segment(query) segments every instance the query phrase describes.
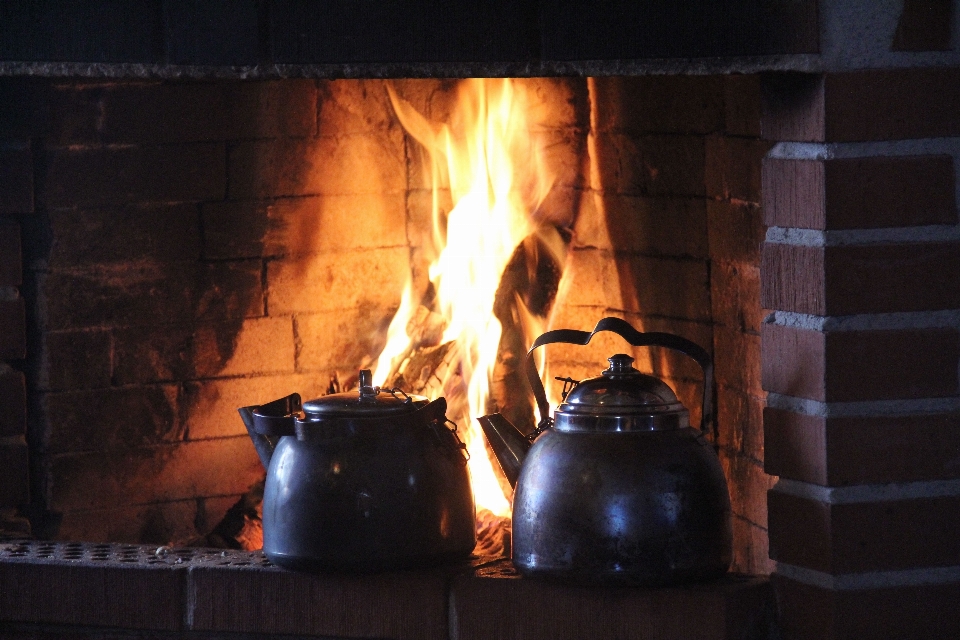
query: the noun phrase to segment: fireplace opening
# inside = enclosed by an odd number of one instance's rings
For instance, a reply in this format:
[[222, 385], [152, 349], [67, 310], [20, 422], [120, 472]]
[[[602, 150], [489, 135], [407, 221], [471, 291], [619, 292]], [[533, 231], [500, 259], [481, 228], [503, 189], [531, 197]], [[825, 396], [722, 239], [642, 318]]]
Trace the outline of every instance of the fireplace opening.
[[[761, 159], [771, 146], [760, 139], [760, 81], [755, 75], [467, 80], [76, 81], [16, 79], [43, 103], [44, 123], [25, 150], [35, 168], [35, 217], [24, 223], [24, 288], [29, 330], [27, 366], [32, 493], [26, 513], [39, 537], [100, 542], [186, 543], [205, 537], [264, 474], [235, 409], [296, 392], [310, 398], [324, 393], [334, 376], [349, 388], [360, 368], [376, 366], [409, 280], [415, 307], [429, 312], [437, 297], [428, 266], [438, 255], [433, 218], [446, 218], [456, 202], [449, 187], [433, 189], [428, 174], [437, 169], [412, 118], [431, 133], [456, 120], [458, 95], [469, 82], [522, 93], [520, 142], [537, 147], [547, 186], [524, 185], [526, 212], [537, 224], [524, 231], [504, 262], [510, 281], [495, 292], [505, 330], [494, 359], [487, 409], [513, 411], [516, 423], [532, 423], [532, 397], [516, 373], [526, 346], [540, 329], [591, 329], [599, 318], [616, 314], [642, 330], [675, 332], [707, 348], [716, 360], [719, 449], [734, 504], [735, 570], [768, 574], [765, 495], [773, 480], [763, 472], [759, 275]], [[640, 369], [666, 379], [698, 422], [701, 378], [696, 365], [666, 351], [628, 348], [613, 336], [599, 336], [589, 347], [550, 347], [545, 355], [550, 377], [595, 377], [613, 353], [629, 351]]]

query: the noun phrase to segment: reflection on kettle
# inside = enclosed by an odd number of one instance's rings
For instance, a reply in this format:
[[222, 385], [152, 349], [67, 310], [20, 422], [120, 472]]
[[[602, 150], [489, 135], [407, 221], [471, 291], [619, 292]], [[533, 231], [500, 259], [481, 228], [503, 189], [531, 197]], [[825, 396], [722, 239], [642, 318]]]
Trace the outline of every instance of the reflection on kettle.
[[[540, 336], [528, 352], [524, 368], [539, 407], [541, 421], [528, 437], [497, 413], [479, 420], [507, 479], [515, 486], [512, 523], [513, 563], [523, 575], [589, 583], [661, 585], [718, 577], [728, 570], [732, 554], [731, 508], [725, 477], [714, 449], [704, 436], [713, 424], [712, 397], [712, 362], [707, 352], [694, 343], [673, 334], [639, 332], [620, 318], [603, 318], [592, 331], [554, 330]], [[598, 377], [573, 383], [553, 417], [532, 356], [537, 347], [553, 343], [585, 345], [600, 331], [615, 332], [634, 346], [659, 346], [676, 350], [696, 360], [705, 374], [701, 430], [690, 428], [688, 412], [667, 384], [632, 367], [633, 357], [620, 353], [609, 358], [609, 367]]]

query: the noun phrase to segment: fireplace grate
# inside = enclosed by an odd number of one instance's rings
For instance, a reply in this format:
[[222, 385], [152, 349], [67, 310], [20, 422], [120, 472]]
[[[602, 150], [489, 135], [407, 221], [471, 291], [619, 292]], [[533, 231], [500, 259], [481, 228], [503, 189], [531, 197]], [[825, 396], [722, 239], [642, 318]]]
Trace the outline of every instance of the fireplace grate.
[[262, 552], [197, 548], [107, 543], [57, 542], [22, 539], [0, 540], [0, 562], [9, 561], [42, 562], [134, 566], [175, 566], [186, 568], [193, 566], [273, 567]]

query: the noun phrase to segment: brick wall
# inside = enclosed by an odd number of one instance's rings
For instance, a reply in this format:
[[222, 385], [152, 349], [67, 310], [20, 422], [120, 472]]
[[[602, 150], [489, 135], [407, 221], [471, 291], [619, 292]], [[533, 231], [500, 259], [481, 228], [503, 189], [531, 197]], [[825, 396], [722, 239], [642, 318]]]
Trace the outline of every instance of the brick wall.
[[960, 403], [958, 364], [960, 360], [960, 238], [957, 231], [957, 158], [960, 153], [960, 70], [946, 68], [768, 76], [764, 85], [764, 135], [779, 140], [763, 163], [764, 216], [769, 228], [761, 262], [763, 305], [775, 311], [762, 328], [763, 386], [769, 393], [764, 416], [767, 471], [782, 478], [769, 494], [770, 555], [776, 562], [784, 633], [786, 638], [954, 638], [960, 633], [960, 619], [953, 604], [960, 593], [957, 536], [960, 495]]

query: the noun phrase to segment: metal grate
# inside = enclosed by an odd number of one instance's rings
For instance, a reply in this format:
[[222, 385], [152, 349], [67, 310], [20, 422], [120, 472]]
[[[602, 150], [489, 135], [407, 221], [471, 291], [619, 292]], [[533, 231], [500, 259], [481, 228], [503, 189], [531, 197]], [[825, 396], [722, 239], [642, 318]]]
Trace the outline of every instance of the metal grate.
[[16, 561], [116, 565], [163, 566], [185, 567], [198, 566], [273, 567], [261, 551], [242, 551], [205, 548], [178, 547], [108, 543], [62, 542], [41, 541], [24, 539], [0, 540], [0, 561]]

